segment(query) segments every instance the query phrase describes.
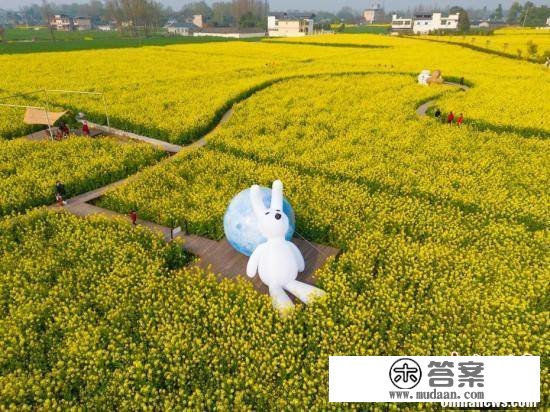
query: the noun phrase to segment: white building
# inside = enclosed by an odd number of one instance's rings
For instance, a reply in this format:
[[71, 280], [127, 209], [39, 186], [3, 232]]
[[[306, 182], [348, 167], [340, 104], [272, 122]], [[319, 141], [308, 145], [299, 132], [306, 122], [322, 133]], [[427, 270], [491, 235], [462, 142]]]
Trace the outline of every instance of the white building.
[[184, 36], [192, 36], [200, 29], [195, 24], [191, 23], [179, 23], [175, 22], [164, 26], [169, 34]]
[[384, 18], [384, 11], [379, 5], [376, 6], [369, 9], [364, 10], [363, 15], [364, 22], [367, 24], [370, 24], [382, 22]]
[[447, 17], [443, 17], [441, 13], [435, 13], [431, 14], [417, 14], [414, 16], [413, 29], [414, 34], [427, 34], [433, 31], [440, 30], [458, 30], [459, 13], [451, 14]]
[[92, 28], [92, 21], [90, 17], [85, 17], [79, 16], [81, 17], [75, 17], [73, 20], [73, 25], [75, 30], [83, 31], [84, 30], [91, 30]]
[[403, 31], [411, 31], [413, 27], [413, 19], [411, 18], [404, 18], [398, 17], [395, 13], [392, 17], [391, 27], [392, 31], [396, 32]]
[[546, 22], [546, 25], [550, 27], [550, 18], [549, 16]]
[[274, 15], [268, 16], [268, 35], [271, 37], [298, 37], [312, 35], [314, 31], [314, 21], [312, 16], [290, 16], [285, 13], [281, 15]]
[[49, 19], [49, 24], [53, 29], [61, 31], [71, 31], [74, 29], [73, 20], [70, 16], [63, 14], [57, 14], [59, 15], [55, 15]]

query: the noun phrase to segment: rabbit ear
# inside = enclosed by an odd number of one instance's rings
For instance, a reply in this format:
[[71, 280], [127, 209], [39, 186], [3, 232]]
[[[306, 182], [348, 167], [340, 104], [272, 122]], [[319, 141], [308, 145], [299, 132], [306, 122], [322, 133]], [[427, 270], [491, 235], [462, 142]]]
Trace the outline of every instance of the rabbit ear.
[[271, 209], [280, 210], [282, 210], [283, 204], [283, 185], [281, 181], [279, 180], [275, 180], [277, 181], [274, 181], [272, 186], [271, 201]]
[[250, 194], [250, 198], [254, 214], [258, 216], [263, 214], [266, 208], [263, 202], [263, 201], [260, 188], [258, 185], [254, 185], [251, 187]]

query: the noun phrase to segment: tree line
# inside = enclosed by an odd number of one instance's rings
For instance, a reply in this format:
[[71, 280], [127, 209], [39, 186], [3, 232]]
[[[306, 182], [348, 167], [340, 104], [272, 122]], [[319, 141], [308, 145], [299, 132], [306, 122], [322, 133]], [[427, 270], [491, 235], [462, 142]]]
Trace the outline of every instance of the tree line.
[[[144, 28], [149, 31], [171, 19], [183, 21], [196, 14], [200, 14], [207, 25], [213, 27], [219, 26], [248, 27], [265, 27], [266, 23], [265, 17], [269, 10], [264, 0], [242, 0], [218, 1], [209, 5], [204, 1], [198, 1], [187, 4], [177, 11], [154, 0], [90, 0], [86, 3], [55, 4], [42, 0], [42, 4], [21, 7], [18, 12], [8, 12], [8, 15], [16, 16], [20, 24], [36, 25], [45, 23], [45, 15], [49, 13], [56, 14], [62, 13], [72, 16], [90, 16], [94, 24], [116, 22], [120, 25], [130, 22], [136, 27]], [[550, 7], [543, 5], [538, 6], [530, 0], [523, 3], [516, 1], [506, 11], [500, 3], [494, 10], [488, 10], [487, 7], [466, 9], [456, 6], [434, 10], [432, 6], [419, 6], [406, 10], [393, 10], [386, 13], [384, 20], [389, 22], [393, 13], [406, 16], [421, 12], [439, 11], [445, 13], [460, 10], [464, 16], [460, 26], [466, 28], [470, 19], [489, 19], [527, 27], [544, 26], [550, 14]], [[345, 5], [338, 12], [316, 11], [307, 12], [288, 9], [289, 14], [303, 13], [315, 14], [316, 24], [321, 27], [335, 23], [356, 24], [362, 22], [362, 12]]]
[[267, 6], [264, 0], [238, 0], [214, 2], [210, 7], [204, 0], [187, 4], [177, 11], [154, 0], [91, 0], [87, 3], [75, 3], [65, 4], [49, 3], [45, 0], [41, 3], [23, 7], [17, 12], [13, 11], [9, 12], [10, 20], [15, 21], [19, 24], [35, 25], [46, 24], [49, 18], [55, 14], [65, 14], [73, 17], [78, 16], [85, 16], [90, 17], [95, 25], [114, 23], [122, 29], [135, 30], [141, 29], [147, 34], [170, 19], [184, 21], [196, 14], [202, 15], [204, 20], [210, 26], [264, 27], [266, 23]]

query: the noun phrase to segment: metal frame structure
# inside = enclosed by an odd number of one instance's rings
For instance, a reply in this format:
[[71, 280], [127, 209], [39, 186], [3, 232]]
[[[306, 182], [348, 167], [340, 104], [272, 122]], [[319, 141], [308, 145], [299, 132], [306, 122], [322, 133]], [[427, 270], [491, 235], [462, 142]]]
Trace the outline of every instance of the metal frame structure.
[[35, 109], [44, 110], [45, 112], [48, 124], [48, 129], [50, 136], [50, 137], [53, 141], [53, 133], [51, 127], [51, 123], [50, 121], [47, 107], [43, 107], [26, 105], [3, 104], [2, 104], [0, 102], [0, 106], [3, 107], [25, 108], [31, 108]]
[[82, 91], [58, 89], [40, 89], [35, 91], [24, 93], [20, 93], [0, 98], [0, 101], [7, 99], [21, 97], [39, 93], [44, 93], [45, 97], [45, 107], [32, 106], [28, 105], [19, 105], [0, 103], [0, 107], [32, 108], [36, 109], [45, 110], [46, 116], [48, 123], [48, 129], [51, 139], [53, 140], [52, 126], [49, 119], [49, 97], [48, 93], [82, 94], [87, 95], [92, 95], [101, 96], [105, 112], [107, 126], [110, 127], [110, 120], [108, 112], [107, 104], [104, 92], [96, 92]]

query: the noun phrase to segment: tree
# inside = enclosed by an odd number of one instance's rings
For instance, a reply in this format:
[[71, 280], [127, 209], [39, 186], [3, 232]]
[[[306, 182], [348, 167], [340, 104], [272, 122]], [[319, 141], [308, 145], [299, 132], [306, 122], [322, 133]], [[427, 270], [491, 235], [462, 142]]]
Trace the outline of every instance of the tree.
[[508, 24], [514, 24], [518, 22], [520, 14], [521, 14], [523, 9], [521, 5], [517, 1], [512, 4], [508, 13], [507, 20]]
[[205, 20], [212, 18], [213, 14], [212, 8], [207, 5], [203, 0], [198, 2], [190, 3], [184, 6], [180, 12], [181, 16], [185, 18], [189, 18], [195, 15], [202, 15]]
[[346, 23], [354, 23], [357, 19], [358, 16], [356, 12], [351, 7], [347, 6], [345, 6], [337, 13], [337, 17], [339, 18], [341, 22]]
[[529, 14], [535, 6], [531, 1], [527, 1], [524, 5], [520, 17], [519, 15], [519, 20], [523, 26], [525, 26], [526, 20]]
[[[233, 21], [240, 27], [242, 27], [241, 20], [249, 27], [259, 27], [266, 25], [265, 16], [267, 12], [265, 8], [265, 2], [261, 0], [232, 0], [232, 9]], [[253, 26], [249, 25], [253, 23]]]
[[4, 42], [5, 40], [5, 30], [3, 26], [0, 26], [0, 42]]
[[55, 36], [53, 28], [51, 24], [50, 23], [50, 19], [54, 14], [52, 8], [52, 6], [45, 1], [47, 0], [42, 0], [41, 11], [42, 18], [45, 22], [49, 28], [50, 33], [52, 40], [52, 41], [56, 41]]
[[453, 6], [450, 10], [451, 15], [452, 14], [459, 14], [458, 25], [458, 31], [461, 32], [465, 32], [469, 30], [470, 28], [470, 23], [468, 14], [466, 10], [459, 6]]
[[538, 50], [538, 45], [536, 45], [533, 41], [529, 40], [527, 43], [527, 51], [528, 55], [533, 56], [531, 57], [536, 57]]
[[546, 25], [546, 21], [550, 16], [550, 8], [546, 6], [541, 6], [537, 7], [531, 2], [526, 2], [519, 18], [519, 22], [524, 26], [533, 27], [538, 27]]
[[494, 12], [493, 16], [492, 16], [494, 20], [500, 21], [502, 20], [504, 15], [503, 13], [503, 9], [502, 4], [499, 3], [497, 7]]
[[249, 28], [256, 27], [260, 24], [261, 24], [258, 20], [258, 16], [256, 16], [250, 11], [248, 11], [240, 17], [239, 22], [239, 27], [242, 28]]
[[215, 26], [231, 26], [233, 23], [232, 4], [228, 2], [217, 2], [212, 4], [212, 17], [209, 23]]
[[107, 15], [116, 21], [119, 28], [124, 28], [130, 30], [133, 36], [138, 36], [141, 30], [146, 37], [152, 30], [161, 25], [162, 19], [164, 14], [162, 5], [152, 0], [108, 0], [106, 4]]

